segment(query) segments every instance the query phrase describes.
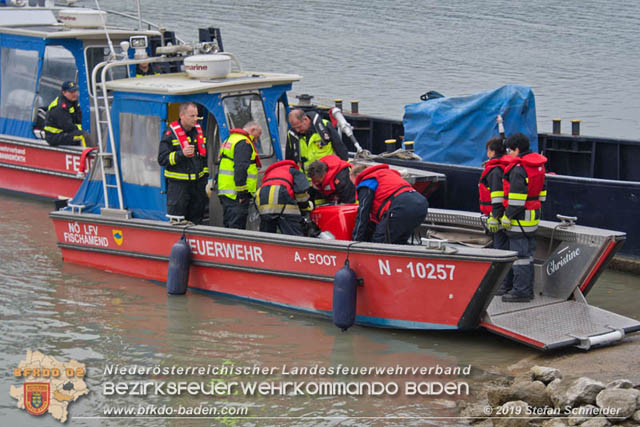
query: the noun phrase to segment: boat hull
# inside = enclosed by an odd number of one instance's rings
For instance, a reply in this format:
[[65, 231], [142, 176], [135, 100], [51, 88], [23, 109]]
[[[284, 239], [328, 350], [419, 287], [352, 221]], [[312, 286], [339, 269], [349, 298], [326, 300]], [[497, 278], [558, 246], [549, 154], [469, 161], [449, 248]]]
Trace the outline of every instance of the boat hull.
[[14, 140], [10, 137], [0, 136], [0, 189], [51, 199], [73, 197], [82, 183], [83, 177], [78, 175], [81, 162], [81, 151], [78, 149], [51, 147], [42, 142], [30, 142], [26, 140]]
[[[477, 327], [495, 289], [515, 258], [511, 252], [486, 250], [458, 253], [415, 246], [382, 245], [302, 238], [249, 231], [197, 226], [188, 228], [185, 232], [192, 254], [189, 282], [191, 288], [331, 317], [334, 274], [343, 266], [348, 250], [350, 265], [362, 281], [357, 291], [356, 323], [381, 327], [412, 329], [472, 329]], [[181, 236], [183, 227], [174, 227], [158, 221], [108, 219], [95, 215], [54, 212], [52, 216], [60, 248], [66, 261], [162, 282], [166, 281], [170, 248]]]

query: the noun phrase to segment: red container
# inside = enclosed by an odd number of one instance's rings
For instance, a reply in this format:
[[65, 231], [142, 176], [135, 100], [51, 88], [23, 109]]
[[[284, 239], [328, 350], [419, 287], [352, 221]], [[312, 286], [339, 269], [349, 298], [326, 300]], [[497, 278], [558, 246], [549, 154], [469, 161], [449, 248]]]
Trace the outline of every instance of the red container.
[[352, 234], [357, 214], [358, 204], [345, 204], [343, 205], [335, 205], [321, 206], [314, 209], [311, 214], [311, 218], [322, 231], [328, 231], [332, 233], [337, 240], [352, 240]]

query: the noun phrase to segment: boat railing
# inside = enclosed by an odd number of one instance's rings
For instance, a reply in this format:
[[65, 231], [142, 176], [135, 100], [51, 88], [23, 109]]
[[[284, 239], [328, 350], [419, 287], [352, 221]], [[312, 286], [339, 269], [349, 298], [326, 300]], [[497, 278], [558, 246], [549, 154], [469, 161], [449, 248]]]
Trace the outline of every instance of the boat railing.
[[[123, 66], [136, 65], [141, 63], [168, 62], [182, 61], [184, 57], [169, 57], [161, 56], [159, 57], [137, 59], [113, 59], [101, 62], [92, 69], [91, 84], [94, 95], [93, 100], [96, 119], [96, 129], [98, 152], [97, 160], [100, 164], [101, 175], [103, 186], [105, 205], [105, 210], [113, 210], [109, 198], [109, 188], [116, 188], [118, 199], [118, 206], [115, 210], [121, 212], [126, 212], [123, 201], [121, 178], [117, 153], [115, 147], [115, 138], [111, 116], [110, 98], [107, 87], [107, 72], [111, 69], [118, 66]], [[107, 149], [102, 133], [102, 126], [105, 125], [108, 132], [110, 153]], [[110, 184], [106, 178], [107, 169], [113, 168], [113, 173], [115, 176], [115, 184]], [[102, 73], [99, 86], [97, 79], [98, 72]], [[109, 166], [105, 165], [110, 158]], [[96, 91], [100, 87], [100, 92]]]

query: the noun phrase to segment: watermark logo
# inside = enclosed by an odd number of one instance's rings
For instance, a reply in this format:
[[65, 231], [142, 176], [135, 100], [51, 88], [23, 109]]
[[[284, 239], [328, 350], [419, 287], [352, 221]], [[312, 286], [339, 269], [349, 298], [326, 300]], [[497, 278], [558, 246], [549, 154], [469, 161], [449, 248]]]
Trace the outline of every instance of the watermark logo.
[[45, 355], [41, 352], [28, 350], [26, 356], [12, 372], [15, 380], [25, 380], [21, 386], [11, 385], [9, 392], [10, 396], [17, 400], [17, 407], [35, 415], [41, 415], [48, 413], [56, 419], [63, 423], [68, 419], [68, 406], [82, 396], [90, 393], [84, 380], [86, 370], [85, 365], [74, 360], [67, 362], [61, 362], [50, 356]]
[[24, 406], [28, 413], [35, 415], [41, 415], [45, 413], [49, 407], [50, 399], [50, 383], [24, 383]]

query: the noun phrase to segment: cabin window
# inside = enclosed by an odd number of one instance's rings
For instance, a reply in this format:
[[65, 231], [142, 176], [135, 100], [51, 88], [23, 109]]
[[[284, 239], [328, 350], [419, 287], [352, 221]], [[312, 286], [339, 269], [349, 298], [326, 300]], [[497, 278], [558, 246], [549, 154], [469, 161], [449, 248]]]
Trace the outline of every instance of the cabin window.
[[41, 76], [36, 103], [36, 107], [48, 108], [49, 103], [55, 99], [60, 94], [62, 83], [69, 80], [76, 81], [77, 71], [75, 60], [71, 52], [62, 47], [56, 46], [47, 46], [45, 50]]
[[0, 48], [0, 55], [1, 70], [0, 91], [0, 117], [25, 121], [32, 122], [33, 106], [35, 96], [37, 71], [38, 69], [38, 52], [34, 50], [20, 50], [5, 48]]
[[157, 161], [159, 142], [161, 138], [161, 121], [159, 117], [125, 113], [119, 113], [121, 164], [121, 170], [123, 181], [127, 183], [148, 186], [160, 187], [160, 167]]
[[262, 135], [255, 143], [256, 149], [261, 158], [271, 157], [274, 153], [271, 137], [262, 100], [257, 94], [246, 94], [242, 95], [236, 95], [223, 98], [223, 104], [226, 118], [228, 123], [229, 129], [237, 128], [241, 128], [248, 122], [252, 120], [258, 122], [262, 129]]
[[[92, 72], [96, 65], [107, 60], [112, 55], [108, 46], [93, 46], [85, 48], [85, 53], [87, 68], [87, 76], [90, 87], [91, 85]], [[127, 66], [117, 66], [110, 69], [107, 73], [107, 81], [128, 78]], [[121, 54], [122, 50], [119, 45], [114, 45], [115, 54]], [[99, 70], [97, 77], [97, 83], [101, 82], [101, 78], [102, 70]], [[93, 88], [89, 88], [91, 96], [93, 96]]]

